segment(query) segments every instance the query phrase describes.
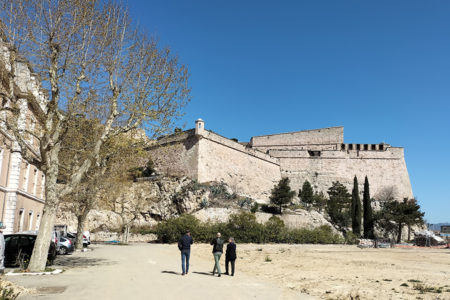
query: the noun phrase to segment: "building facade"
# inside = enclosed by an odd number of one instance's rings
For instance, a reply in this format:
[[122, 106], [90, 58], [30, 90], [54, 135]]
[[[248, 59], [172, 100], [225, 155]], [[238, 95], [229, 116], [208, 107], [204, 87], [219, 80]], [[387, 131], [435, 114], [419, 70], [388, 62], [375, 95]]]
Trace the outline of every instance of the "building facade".
[[[42, 171], [22, 158], [19, 146], [12, 134], [6, 127], [7, 111], [0, 111], [0, 213], [1, 221], [5, 227], [4, 233], [11, 233], [38, 229], [43, 210], [45, 199], [45, 177]], [[23, 92], [32, 93], [44, 106], [45, 100], [45, 94], [39, 87], [39, 82], [35, 73], [34, 75], [26, 61], [18, 59], [11, 60], [13, 49], [0, 39], [0, 100], [1, 108], [9, 107], [8, 96], [13, 88], [18, 89]], [[39, 159], [39, 146], [37, 138], [39, 130], [36, 120], [28, 108], [26, 99], [19, 99], [20, 108], [19, 129], [26, 130], [30, 133], [25, 136], [27, 146], [34, 156]]]

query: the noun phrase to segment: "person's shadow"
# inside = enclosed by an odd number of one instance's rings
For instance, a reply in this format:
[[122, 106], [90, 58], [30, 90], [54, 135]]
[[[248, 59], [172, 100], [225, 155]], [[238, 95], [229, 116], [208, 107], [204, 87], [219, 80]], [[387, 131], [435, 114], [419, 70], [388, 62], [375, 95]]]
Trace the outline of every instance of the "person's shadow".
[[193, 272], [191, 273], [202, 275], [212, 276], [212, 273], [208, 272]]
[[165, 271], [161, 271], [161, 273], [169, 274], [176, 275], [181, 275], [181, 273], [178, 273], [173, 271], [169, 271], [163, 270]]

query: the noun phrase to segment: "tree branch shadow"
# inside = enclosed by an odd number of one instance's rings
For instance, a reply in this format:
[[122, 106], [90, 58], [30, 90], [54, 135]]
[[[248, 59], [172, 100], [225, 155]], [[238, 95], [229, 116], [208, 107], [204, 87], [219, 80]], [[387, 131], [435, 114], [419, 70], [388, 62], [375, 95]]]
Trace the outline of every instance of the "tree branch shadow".
[[68, 255], [63, 255], [65, 256], [58, 256], [55, 261], [53, 265], [54, 266], [66, 267], [71, 268], [84, 268], [93, 266], [106, 265], [111, 265], [116, 264], [116, 262], [101, 258], [96, 258], [80, 257]]

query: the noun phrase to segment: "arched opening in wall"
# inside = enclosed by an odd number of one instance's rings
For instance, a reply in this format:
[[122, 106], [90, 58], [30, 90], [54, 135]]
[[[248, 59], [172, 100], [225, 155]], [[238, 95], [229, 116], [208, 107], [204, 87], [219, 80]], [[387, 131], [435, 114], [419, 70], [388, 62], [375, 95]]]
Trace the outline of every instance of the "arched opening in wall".
[[349, 144], [349, 150], [353, 150], [353, 144]]
[[379, 146], [379, 150], [382, 151], [384, 150], [384, 144], [380, 144]]
[[341, 144], [341, 150], [345, 150], [345, 144]]
[[365, 151], [369, 150], [369, 145], [368, 144], [364, 144], [364, 150], [367, 150]]
[[356, 150], [361, 150], [361, 145], [359, 144], [356, 145]]
[[371, 145], [371, 150], [375, 151], [376, 149], [376, 145], [374, 144]]

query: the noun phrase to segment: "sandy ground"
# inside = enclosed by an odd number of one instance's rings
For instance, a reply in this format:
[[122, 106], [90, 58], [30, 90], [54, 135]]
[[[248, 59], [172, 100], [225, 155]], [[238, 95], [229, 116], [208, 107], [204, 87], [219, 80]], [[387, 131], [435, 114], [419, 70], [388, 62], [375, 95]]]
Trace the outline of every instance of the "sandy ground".
[[[237, 274], [242, 272], [263, 280], [268, 280], [286, 289], [303, 292], [324, 299], [450, 299], [450, 249], [360, 249], [355, 246], [331, 245], [238, 245], [238, 258], [236, 262]], [[211, 255], [211, 245], [195, 245], [194, 256], [201, 257]]]
[[[19, 297], [19, 299], [59, 299], [70, 300], [95, 299], [99, 300], [130, 299], [228, 299], [311, 299], [311, 296], [303, 295], [298, 291], [287, 290], [282, 288], [274, 282], [262, 279], [257, 279], [253, 276], [240, 273], [233, 277], [229, 276], [215, 277], [209, 273], [212, 269], [212, 255], [197, 255], [191, 259], [190, 275], [181, 276], [180, 255], [176, 245], [136, 244], [126, 246], [100, 245], [93, 245], [93, 251], [58, 257], [56, 264], [65, 269], [64, 273], [57, 275], [33, 276], [5, 276], [7, 280], [34, 291], [34, 293]], [[206, 249], [206, 245], [194, 245], [194, 250]]]

